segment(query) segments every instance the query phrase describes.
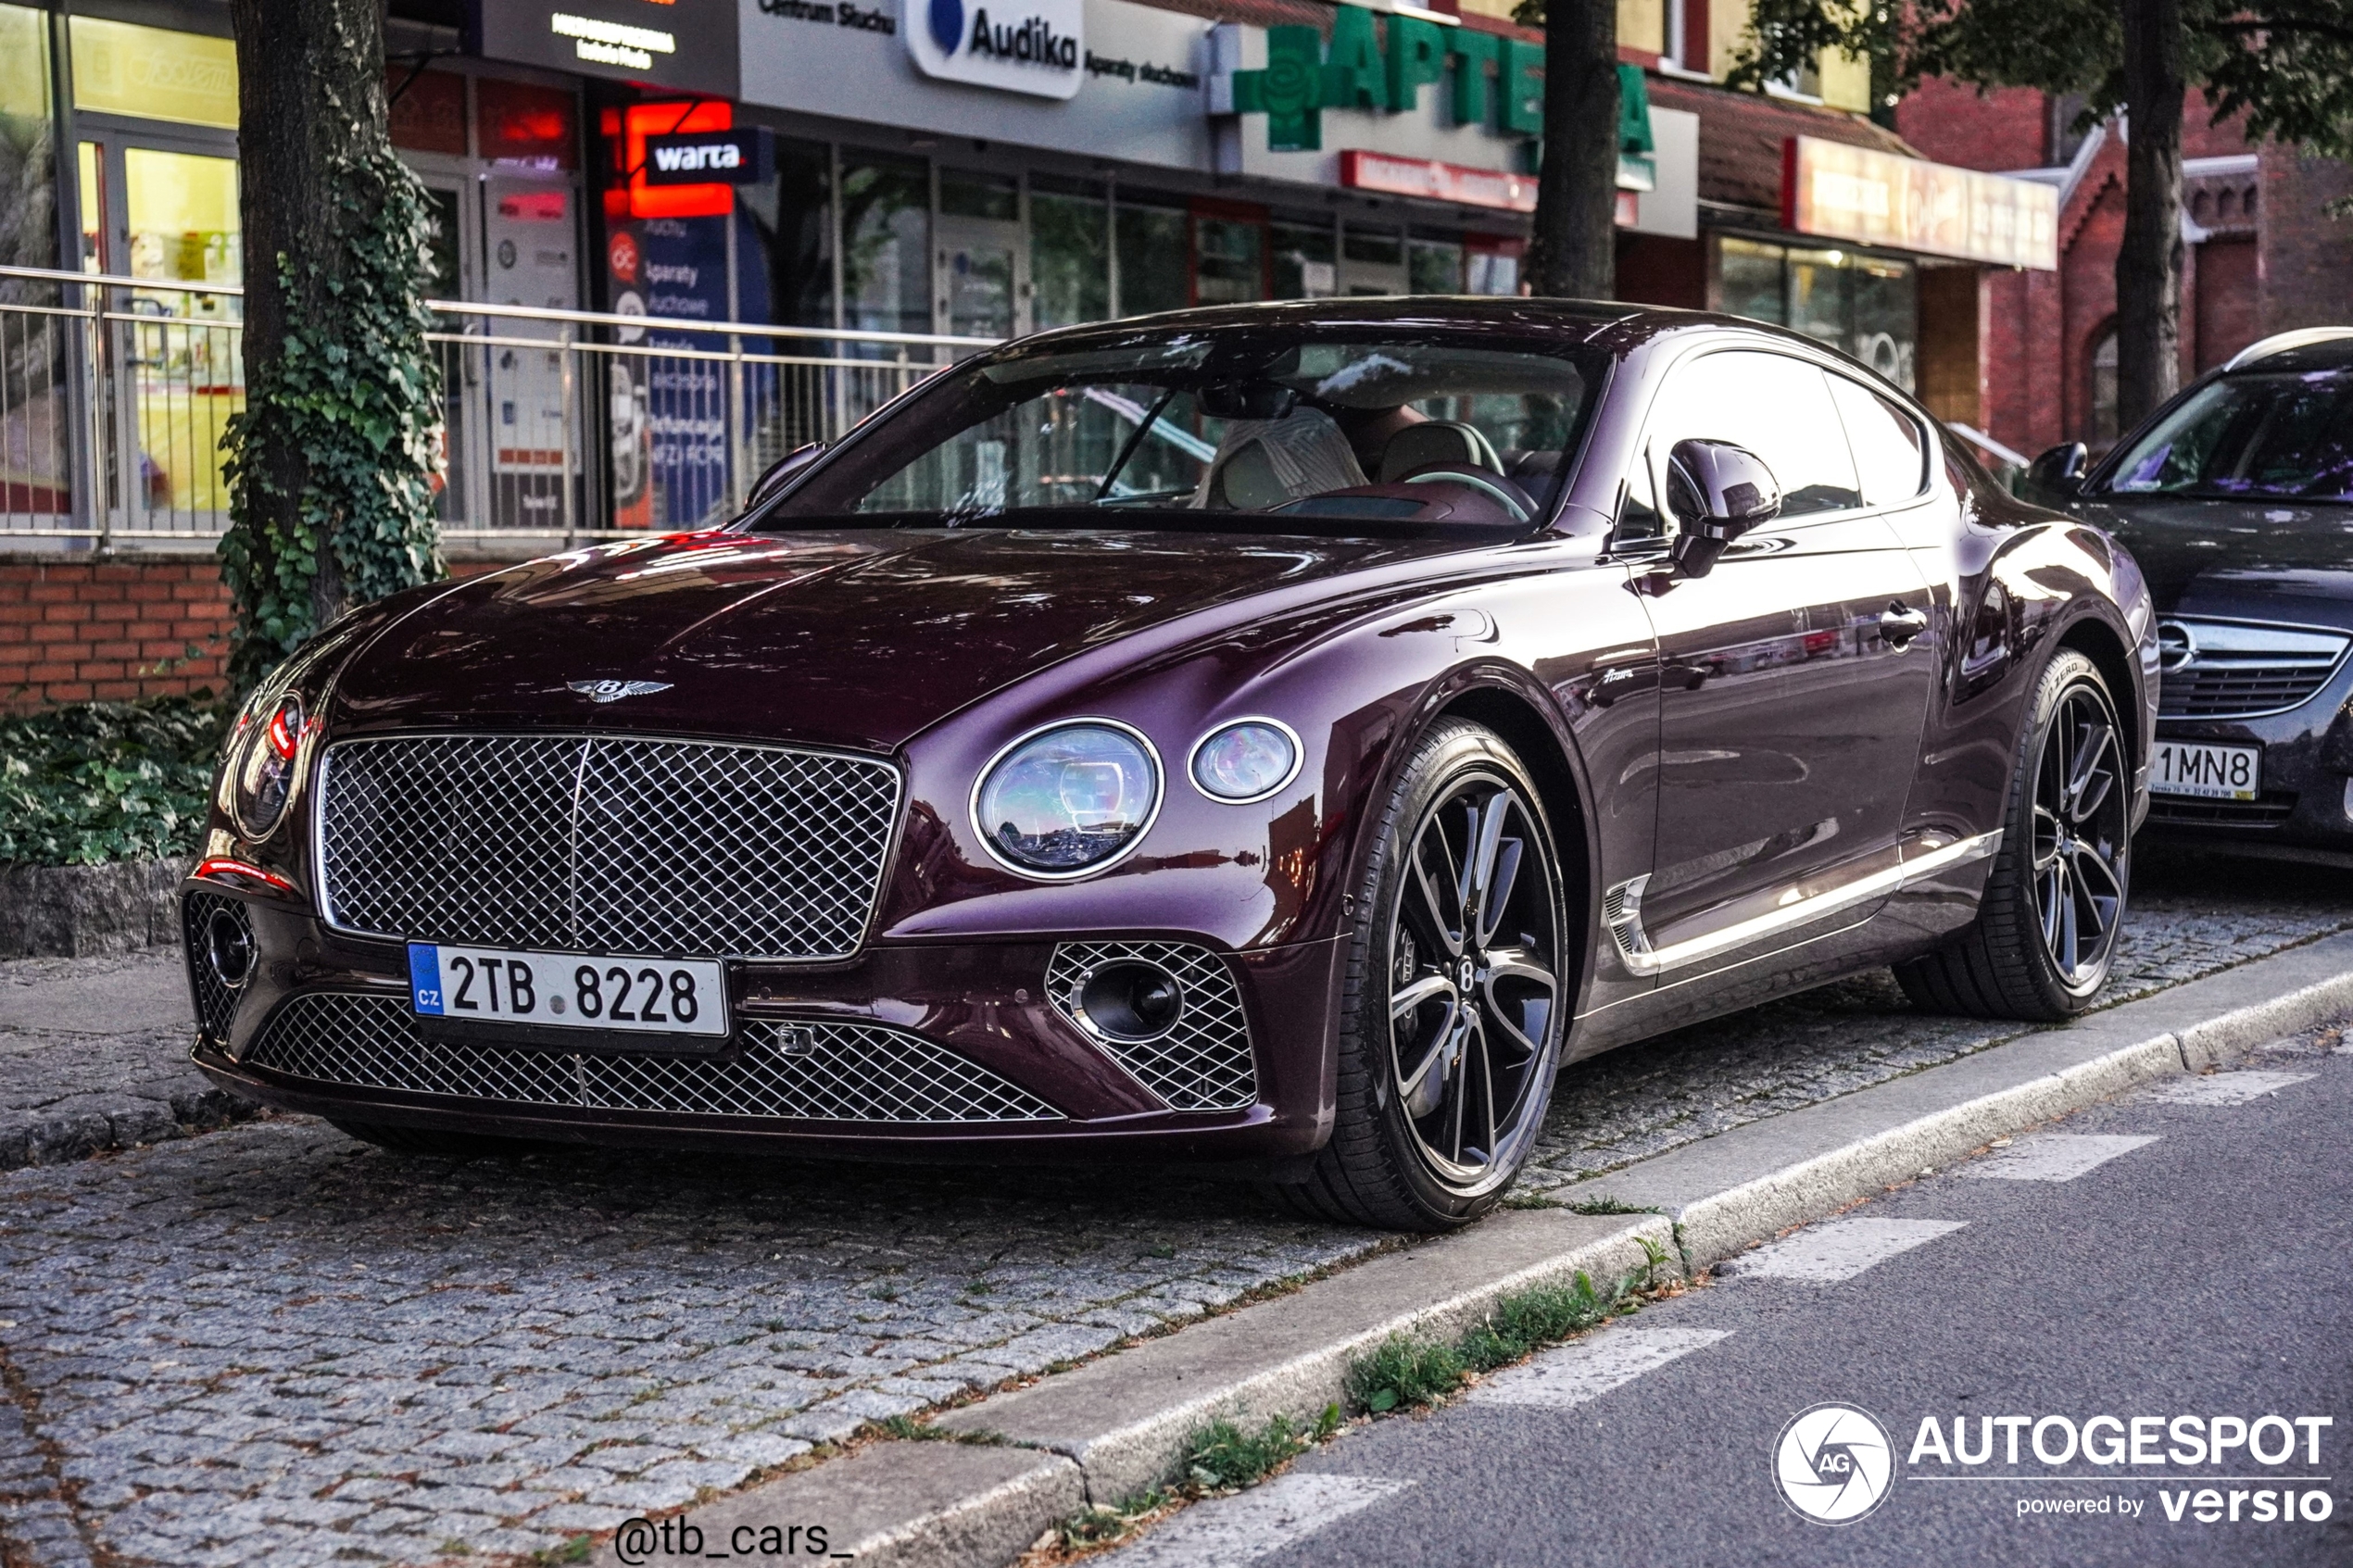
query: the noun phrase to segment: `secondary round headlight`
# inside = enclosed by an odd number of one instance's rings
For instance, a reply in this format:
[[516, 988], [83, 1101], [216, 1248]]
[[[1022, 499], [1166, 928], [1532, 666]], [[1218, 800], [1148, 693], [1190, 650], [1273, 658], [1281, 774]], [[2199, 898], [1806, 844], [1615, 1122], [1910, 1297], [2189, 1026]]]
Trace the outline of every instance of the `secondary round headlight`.
[[289, 694], [249, 727], [234, 766], [234, 800], [237, 823], [249, 838], [267, 837], [283, 818], [295, 778], [296, 759], [304, 730], [304, 717], [300, 698]]
[[1026, 737], [1006, 749], [984, 773], [973, 800], [974, 826], [991, 854], [1012, 868], [1039, 878], [1072, 877], [1106, 865], [1139, 840], [1156, 814], [1160, 794], [1159, 760], [1141, 734], [1106, 721], [1088, 721], [1060, 726]]
[[1258, 718], [1235, 721], [1211, 732], [1196, 746], [1190, 762], [1190, 774], [1197, 787], [1211, 797], [1226, 803], [1247, 803], [1269, 797], [1290, 783], [1301, 767], [1302, 750], [1295, 733], [1277, 720]]

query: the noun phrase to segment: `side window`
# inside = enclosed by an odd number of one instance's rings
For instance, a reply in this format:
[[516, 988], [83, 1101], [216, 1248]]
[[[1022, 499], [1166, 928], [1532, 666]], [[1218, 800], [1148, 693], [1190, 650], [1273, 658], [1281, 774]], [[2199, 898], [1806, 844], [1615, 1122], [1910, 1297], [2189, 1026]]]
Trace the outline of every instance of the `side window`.
[[1833, 374], [1828, 380], [1850, 442], [1865, 503], [1874, 507], [1899, 504], [1918, 496], [1925, 487], [1927, 452], [1925, 435], [1912, 415], [1855, 382]]
[[1655, 415], [1650, 445], [1652, 463], [1662, 468], [1675, 441], [1691, 438], [1729, 441], [1746, 448], [1767, 462], [1782, 491], [1781, 518], [1793, 519], [1861, 506], [1862, 495], [1849, 445], [1824, 372], [1804, 361], [1763, 351], [1738, 350], [1706, 355], [1678, 366]]

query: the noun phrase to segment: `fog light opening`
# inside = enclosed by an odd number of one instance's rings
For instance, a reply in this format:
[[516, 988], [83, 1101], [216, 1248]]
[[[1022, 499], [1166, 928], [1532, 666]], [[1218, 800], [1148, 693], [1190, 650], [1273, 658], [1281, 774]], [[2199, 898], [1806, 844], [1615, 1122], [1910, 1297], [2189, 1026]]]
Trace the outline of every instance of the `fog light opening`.
[[1176, 977], [1157, 965], [1137, 960], [1109, 963], [1087, 975], [1075, 999], [1078, 1012], [1102, 1035], [1126, 1044], [1156, 1040], [1174, 1027], [1182, 1012], [1182, 988]]
[[232, 909], [220, 909], [213, 912], [206, 927], [207, 959], [217, 979], [231, 991], [240, 988], [252, 972], [255, 956], [253, 937], [245, 922]]

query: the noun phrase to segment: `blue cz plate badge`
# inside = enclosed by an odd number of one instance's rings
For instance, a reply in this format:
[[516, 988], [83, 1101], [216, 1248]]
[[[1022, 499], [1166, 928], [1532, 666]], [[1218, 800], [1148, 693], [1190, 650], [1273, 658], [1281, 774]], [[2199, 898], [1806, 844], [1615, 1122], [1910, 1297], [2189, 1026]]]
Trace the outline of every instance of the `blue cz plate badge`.
[[408, 946], [413, 1010], [419, 1015], [458, 1022], [644, 1034], [724, 1036], [728, 1032], [724, 970], [718, 961], [535, 952], [414, 943]]

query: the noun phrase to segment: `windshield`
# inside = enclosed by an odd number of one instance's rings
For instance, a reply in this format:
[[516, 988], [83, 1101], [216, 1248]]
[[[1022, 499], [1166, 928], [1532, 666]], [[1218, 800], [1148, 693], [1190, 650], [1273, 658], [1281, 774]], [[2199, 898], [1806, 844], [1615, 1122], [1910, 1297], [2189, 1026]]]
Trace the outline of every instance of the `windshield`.
[[1151, 526], [1238, 526], [1238, 514], [1269, 518], [1265, 529], [1297, 527], [1300, 519], [1524, 527], [1544, 512], [1590, 393], [1590, 372], [1567, 358], [1409, 333], [1322, 334], [1314, 328], [1174, 333], [1111, 348], [1017, 351], [951, 370], [822, 463], [754, 524], [768, 529], [804, 526], [815, 516], [887, 524], [956, 524], [1019, 512], [1021, 525], [1102, 526], [1123, 513], [1151, 513]]
[[2234, 375], [2202, 386], [2135, 444], [2112, 470], [2110, 491], [2227, 497], [2284, 497], [2353, 501], [2353, 371], [2324, 371]]

